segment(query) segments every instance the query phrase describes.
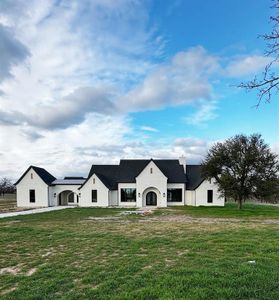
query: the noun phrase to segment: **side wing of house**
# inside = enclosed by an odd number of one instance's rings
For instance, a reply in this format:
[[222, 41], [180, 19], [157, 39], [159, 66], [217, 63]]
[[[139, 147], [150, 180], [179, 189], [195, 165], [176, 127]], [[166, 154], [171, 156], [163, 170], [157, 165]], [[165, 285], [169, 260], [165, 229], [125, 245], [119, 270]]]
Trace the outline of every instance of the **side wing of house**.
[[49, 206], [49, 188], [48, 184], [44, 182], [44, 181], [37, 173], [31, 166], [20, 180], [16, 183], [16, 187], [17, 207], [45, 207]]
[[102, 181], [98, 176], [97, 174], [93, 174], [93, 175], [89, 177], [83, 185], [79, 188], [80, 194], [80, 196], [79, 205], [85, 207], [108, 207], [109, 205], [109, 192], [110, 192], [108, 188]]
[[207, 180], [204, 180], [195, 190], [195, 206], [224, 206], [225, 200], [224, 202], [224, 197], [222, 197], [218, 190], [217, 184], [212, 180], [211, 182]]

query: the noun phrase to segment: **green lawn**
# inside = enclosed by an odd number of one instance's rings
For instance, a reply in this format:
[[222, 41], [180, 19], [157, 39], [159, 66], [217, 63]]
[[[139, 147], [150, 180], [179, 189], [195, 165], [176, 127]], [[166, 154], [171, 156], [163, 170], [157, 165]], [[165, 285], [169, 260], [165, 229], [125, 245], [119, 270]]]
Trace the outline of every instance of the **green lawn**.
[[[168, 210], [172, 213], [186, 214], [190, 216], [197, 217], [205, 217], [238, 218], [274, 218], [279, 219], [279, 206], [265, 205], [258, 204], [258, 205], [253, 204], [249, 203], [250, 204], [244, 204], [243, 208], [240, 211], [237, 207], [237, 204], [233, 203], [229, 203], [224, 207], [204, 207], [184, 206], [176, 207], [175, 212], [170, 208], [162, 210], [163, 214], [169, 211]], [[160, 209], [155, 213], [160, 214]]]
[[[153, 216], [120, 216], [121, 209], [94, 209], [78, 208], [0, 220], [0, 299], [7, 299], [200, 299], [279, 299], [279, 207], [247, 205], [242, 212], [238, 212], [234, 205], [229, 205], [224, 208], [197, 208], [181, 207], [157, 210]], [[247, 263], [255, 260], [254, 264]]]

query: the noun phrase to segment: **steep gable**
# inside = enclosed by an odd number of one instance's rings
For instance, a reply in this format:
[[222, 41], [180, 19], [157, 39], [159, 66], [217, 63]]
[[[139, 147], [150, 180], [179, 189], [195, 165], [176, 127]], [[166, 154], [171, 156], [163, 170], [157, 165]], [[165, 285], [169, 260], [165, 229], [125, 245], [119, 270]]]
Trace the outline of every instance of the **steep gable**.
[[136, 177], [136, 180], [143, 176], [147, 176], [147, 178], [153, 175], [159, 176], [160, 177], [164, 177], [165, 179], [169, 179], [166, 176], [152, 159], [151, 159]]
[[46, 170], [43, 168], [38, 167], [34, 166], [30, 166], [19, 179], [15, 184], [16, 185], [20, 183], [20, 182], [31, 169], [33, 169], [42, 180], [48, 185], [50, 185], [56, 178]]
[[[148, 164], [152, 161], [168, 179], [168, 182], [175, 183], [186, 183], [186, 176], [182, 165], [180, 165], [178, 160], [168, 160], [134, 159], [125, 159], [121, 160], [119, 165], [92, 165], [88, 177], [89, 178], [95, 173], [104, 184], [111, 190], [116, 190], [118, 187], [118, 183], [136, 183], [136, 178], [144, 169]], [[83, 185], [86, 183], [85, 181]]]

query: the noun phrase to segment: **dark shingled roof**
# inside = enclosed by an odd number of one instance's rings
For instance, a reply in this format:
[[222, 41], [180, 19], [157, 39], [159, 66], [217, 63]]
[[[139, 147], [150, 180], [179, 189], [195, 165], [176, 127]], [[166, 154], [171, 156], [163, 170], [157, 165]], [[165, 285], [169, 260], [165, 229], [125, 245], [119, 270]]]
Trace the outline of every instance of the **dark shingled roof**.
[[187, 165], [186, 168], [187, 178], [187, 182], [186, 189], [189, 190], [195, 190], [204, 180], [201, 175], [201, 165]]
[[63, 178], [66, 180], [75, 180], [75, 179], [79, 180], [80, 178], [80, 180], [85, 179], [86, 179], [86, 178], [78, 176], [67, 176]]
[[[137, 160], [120, 160], [120, 165], [92, 165], [91, 169], [88, 175], [88, 178], [84, 183], [85, 184], [93, 174], [96, 174], [108, 189], [113, 190], [118, 188], [118, 183], [134, 183], [136, 180], [136, 178], [148, 164], [152, 160], [143, 160], [139, 159]], [[186, 183], [186, 177], [184, 173], [183, 166], [179, 164], [179, 160], [153, 160], [153, 161], [167, 178], [169, 183]]]
[[90, 178], [93, 174], [96, 174], [97, 176], [103, 183], [108, 189], [113, 190], [118, 189], [118, 184], [121, 173], [120, 170], [119, 165], [92, 165], [87, 179], [80, 188], [82, 188]]
[[43, 168], [38, 167], [34, 166], [30, 166], [20, 178], [15, 184], [16, 185], [20, 182], [29, 171], [32, 168], [43, 181], [48, 185], [50, 185], [56, 178], [46, 170]]
[[179, 160], [155, 160], [151, 159], [147, 160], [132, 160], [126, 159], [128, 160], [120, 160], [120, 167], [123, 171], [122, 178], [122, 182], [135, 182], [135, 179], [150, 162], [153, 161], [161, 171], [168, 179], [168, 182], [175, 183], [186, 183], [186, 178], [184, 172], [183, 166], [179, 164]]

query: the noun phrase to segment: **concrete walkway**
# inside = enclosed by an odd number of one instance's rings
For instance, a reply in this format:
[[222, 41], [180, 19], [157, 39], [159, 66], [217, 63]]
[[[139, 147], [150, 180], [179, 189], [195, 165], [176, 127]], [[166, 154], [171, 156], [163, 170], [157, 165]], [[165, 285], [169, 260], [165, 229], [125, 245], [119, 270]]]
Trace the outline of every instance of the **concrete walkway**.
[[0, 213], [0, 218], [11, 217], [19, 216], [21, 215], [25, 215], [41, 213], [48, 212], [65, 209], [68, 208], [74, 208], [74, 206], [58, 206], [56, 207], [52, 207], [40, 208], [30, 209], [32, 210], [18, 211], [14, 212]]

